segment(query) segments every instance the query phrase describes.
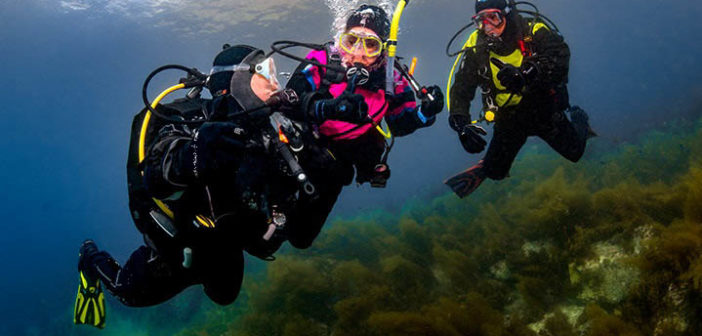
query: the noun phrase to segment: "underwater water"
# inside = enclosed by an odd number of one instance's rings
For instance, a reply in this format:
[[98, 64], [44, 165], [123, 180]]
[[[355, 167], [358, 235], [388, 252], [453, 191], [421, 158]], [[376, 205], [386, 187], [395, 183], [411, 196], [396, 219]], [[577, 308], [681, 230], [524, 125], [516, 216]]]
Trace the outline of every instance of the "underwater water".
[[[249, 258], [243, 290], [234, 306], [214, 306], [196, 286], [156, 308], [126, 308], [108, 295], [108, 322], [104, 331], [71, 323], [77, 281], [77, 247], [88, 236], [122, 262], [142, 241], [129, 216], [124, 169], [132, 116], [142, 108], [141, 85], [147, 74], [159, 65], [177, 63], [206, 70], [223, 43], [244, 43], [266, 48], [272, 41], [286, 39], [320, 43], [332, 38], [333, 15], [328, 5], [344, 5], [339, 1], [305, 0], [275, 1], [189, 1], [7, 0], [0, 3], [0, 63], [5, 76], [0, 85], [3, 99], [0, 150], [3, 232], [0, 236], [0, 335], [701, 335], [702, 325], [702, 73], [699, 38], [702, 3], [690, 1], [599, 1], [534, 0], [535, 4], [558, 25], [572, 51], [569, 88], [572, 102], [585, 108], [599, 137], [591, 140], [584, 158], [577, 164], [568, 163], [537, 139], [527, 142], [506, 181], [487, 181], [469, 199], [459, 200], [441, 183], [446, 177], [476, 162], [481, 156], [465, 154], [442, 112], [435, 126], [398, 140], [389, 161], [394, 173], [386, 189], [350, 186], [343, 192], [323, 233], [309, 250], [299, 251], [285, 245], [275, 262], [265, 263]], [[402, 19], [398, 54], [418, 58], [417, 80], [443, 87], [453, 60], [443, 54], [447, 41], [472, 15], [472, 1], [413, 0]], [[296, 63], [276, 56], [279, 71], [292, 71]], [[160, 77], [152, 86], [165, 88], [179, 77]]]

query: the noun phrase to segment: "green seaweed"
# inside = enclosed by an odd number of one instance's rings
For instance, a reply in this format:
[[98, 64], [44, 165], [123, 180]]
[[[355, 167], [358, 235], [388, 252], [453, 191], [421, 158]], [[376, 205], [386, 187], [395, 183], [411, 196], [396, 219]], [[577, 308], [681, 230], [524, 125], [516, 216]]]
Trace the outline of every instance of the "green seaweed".
[[622, 320], [622, 319], [617, 316], [608, 313], [598, 306], [594, 304], [591, 304], [586, 307], [580, 322], [580, 324], [585, 324], [586, 336], [610, 336], [614, 335], [623, 336], [641, 336], [642, 334], [635, 326]]

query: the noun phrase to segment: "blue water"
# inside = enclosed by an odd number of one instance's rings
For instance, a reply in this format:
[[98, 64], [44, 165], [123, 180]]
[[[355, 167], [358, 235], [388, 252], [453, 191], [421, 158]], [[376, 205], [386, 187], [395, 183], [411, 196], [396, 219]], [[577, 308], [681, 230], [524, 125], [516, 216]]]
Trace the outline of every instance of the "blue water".
[[[77, 247], [84, 238], [91, 237], [121, 261], [142, 242], [128, 215], [125, 173], [125, 162], [132, 115], [142, 108], [140, 93], [143, 79], [153, 68], [169, 62], [207, 69], [223, 43], [246, 43], [264, 48], [278, 38], [322, 43], [330, 38], [331, 17], [323, 1], [283, 1], [269, 9], [266, 2], [233, 1], [214, 11], [205, 11], [206, 4], [188, 5], [184, 0], [165, 3], [161, 13], [144, 6], [158, 1], [90, 1], [6, 0], [0, 4], [0, 89], [2, 100], [0, 131], [0, 189], [3, 193], [0, 215], [5, 221], [0, 239], [0, 335], [32, 335], [63, 322], [69, 326], [75, 288]], [[548, 1], [534, 1], [557, 24], [571, 47], [570, 100], [589, 111], [592, 124], [604, 140], [616, 145], [664, 123], [670, 118], [695, 114], [688, 107], [702, 99], [702, 75], [700, 38], [702, 3], [690, 1]], [[447, 125], [445, 111], [435, 126], [398, 141], [391, 158], [393, 177], [386, 190], [350, 187], [344, 192], [333, 215], [351, 215], [379, 207], [397, 209], [410, 200], [417, 201], [445, 192], [441, 180], [478, 159], [466, 156]], [[452, 61], [443, 54], [449, 37], [472, 16], [472, 1], [418, 0], [409, 6], [402, 23], [399, 54], [419, 57], [417, 77], [422, 83], [444, 85]], [[293, 63], [279, 58], [279, 71], [293, 71]], [[180, 74], [161, 80], [164, 87]]]

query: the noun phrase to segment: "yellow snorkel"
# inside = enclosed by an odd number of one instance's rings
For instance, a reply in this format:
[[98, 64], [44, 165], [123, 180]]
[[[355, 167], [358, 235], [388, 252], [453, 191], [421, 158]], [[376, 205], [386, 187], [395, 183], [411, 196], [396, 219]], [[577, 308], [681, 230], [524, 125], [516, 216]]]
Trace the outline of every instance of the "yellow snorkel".
[[386, 79], [386, 93], [389, 95], [394, 95], [394, 65], [397, 49], [399, 26], [401, 17], [405, 8], [408, 4], [410, 0], [400, 0], [395, 10], [391, 22], [390, 33], [385, 45], [387, 52]]
[[[385, 45], [387, 51], [386, 80], [385, 90], [387, 95], [394, 95], [395, 86], [394, 79], [395, 60], [397, 49], [399, 26], [401, 17], [405, 8], [409, 4], [409, 0], [400, 0], [393, 14], [390, 29], [390, 33]], [[389, 129], [385, 131], [378, 125], [376, 125], [376, 129], [386, 138], [391, 138], [392, 136]]]

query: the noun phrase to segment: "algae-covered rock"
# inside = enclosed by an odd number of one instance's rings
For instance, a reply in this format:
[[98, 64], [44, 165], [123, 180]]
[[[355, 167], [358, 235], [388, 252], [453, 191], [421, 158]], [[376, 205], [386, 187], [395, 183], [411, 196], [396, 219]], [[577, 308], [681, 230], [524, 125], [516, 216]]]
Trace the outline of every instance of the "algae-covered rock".
[[582, 265], [576, 266], [572, 263], [569, 268], [571, 284], [580, 285], [580, 291], [577, 297], [580, 299], [591, 302], [597, 302], [601, 304], [613, 304], [621, 302], [628, 293], [631, 287], [638, 281], [639, 275], [638, 269], [630, 264], [628, 260], [631, 256], [625, 252], [622, 247], [605, 242], [595, 244], [592, 248], [594, 257], [585, 261]]
[[576, 331], [576, 325], [578, 320], [586, 307], [574, 305], [568, 306], [559, 306], [552, 312], [545, 314], [541, 320], [537, 322], [528, 325], [528, 327], [538, 334], [540, 336], [575, 336], [579, 334]]
[[511, 274], [511, 273], [507, 264], [505, 260], [503, 260], [499, 262], [490, 267], [490, 272], [494, 278], [501, 280], [506, 280], [510, 278]]

